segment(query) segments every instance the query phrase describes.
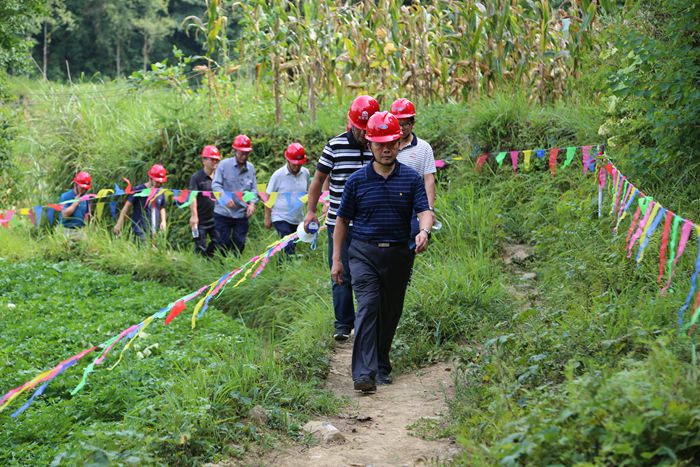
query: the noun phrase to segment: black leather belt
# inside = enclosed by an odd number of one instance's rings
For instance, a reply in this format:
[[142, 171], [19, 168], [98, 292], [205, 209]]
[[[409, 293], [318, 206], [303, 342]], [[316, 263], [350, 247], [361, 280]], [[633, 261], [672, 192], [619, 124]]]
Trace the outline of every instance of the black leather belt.
[[376, 242], [372, 241], [370, 242], [361, 240], [353, 239], [355, 241], [366, 244], [374, 246], [380, 248], [386, 248], [401, 247], [408, 248], [408, 242]]

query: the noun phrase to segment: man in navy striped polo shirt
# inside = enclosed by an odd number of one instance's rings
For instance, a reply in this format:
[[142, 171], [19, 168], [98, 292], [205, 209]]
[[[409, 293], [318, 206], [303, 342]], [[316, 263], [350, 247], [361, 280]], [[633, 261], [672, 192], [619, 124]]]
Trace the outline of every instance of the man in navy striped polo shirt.
[[[370, 117], [379, 110], [379, 105], [373, 97], [363, 95], [356, 98], [352, 103], [348, 115], [350, 130], [329, 140], [325, 147], [317, 165], [314, 177], [309, 187], [307, 213], [304, 220], [306, 230], [311, 221], [318, 223], [317, 206], [324, 182], [330, 177], [329, 192], [330, 205], [326, 222], [329, 237], [328, 254], [329, 268], [334, 253], [333, 236], [337, 210], [339, 206], [345, 183], [349, 176], [359, 169], [369, 164], [373, 159], [365, 138], [366, 125]], [[350, 268], [347, 259], [348, 246], [352, 235], [352, 229], [349, 229], [346, 241], [340, 244], [340, 251], [345, 273], [343, 283], [332, 281], [332, 292], [335, 320], [334, 338], [338, 341], [344, 341], [348, 339], [354, 326], [355, 315], [351, 282]]]
[[336, 219], [331, 275], [335, 282], [344, 283], [344, 267], [339, 249], [346, 239], [350, 222], [353, 221], [353, 234], [349, 249], [349, 263], [352, 273], [352, 285], [358, 304], [352, 360], [352, 375], [355, 389], [364, 392], [374, 392], [377, 384], [390, 384], [392, 380], [389, 354], [394, 335], [401, 315], [414, 254], [407, 248], [411, 235], [411, 222], [414, 211], [418, 214], [420, 230], [415, 237], [415, 252], [420, 253], [427, 248], [433, 220], [422, 177], [412, 169], [396, 161], [401, 130], [398, 120], [390, 112], [377, 112], [369, 119], [366, 135], [374, 158], [372, 163], [357, 171], [347, 180]]

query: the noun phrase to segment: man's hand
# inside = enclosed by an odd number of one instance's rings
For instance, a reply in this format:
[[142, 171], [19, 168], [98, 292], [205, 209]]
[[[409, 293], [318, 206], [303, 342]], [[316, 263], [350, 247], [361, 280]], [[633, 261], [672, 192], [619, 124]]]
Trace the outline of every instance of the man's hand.
[[121, 222], [117, 222], [113, 229], [113, 231], [116, 235], [120, 235], [122, 229], [122, 225]]
[[193, 229], [197, 228], [198, 224], [198, 220], [197, 216], [191, 216], [189, 220], [189, 225], [191, 229]]
[[331, 277], [333, 281], [337, 284], [343, 284], [343, 280], [344, 268], [341, 260], [334, 258], [332, 264], [331, 273]]
[[254, 214], [255, 210], [255, 204], [253, 203], [251, 203], [247, 205], [246, 213], [246, 217], [249, 218]]
[[308, 211], [304, 218], [304, 228], [307, 233], [308, 231], [308, 226], [311, 222], [315, 222], [319, 225], [318, 217], [317, 217], [315, 212], [312, 212]]
[[226, 207], [231, 209], [235, 208], [235, 204], [233, 200], [232, 199], [226, 202]]
[[264, 220], [264, 227], [267, 229], [271, 229], [272, 227], [272, 222], [270, 217], [266, 216]]
[[161, 231], [165, 231], [166, 229], [166, 223], [165, 221], [161, 221], [160, 224], [160, 229]]
[[416, 253], [421, 253], [426, 250], [428, 246], [429, 240], [428, 234], [422, 229], [415, 238], [416, 247], [415, 250]]

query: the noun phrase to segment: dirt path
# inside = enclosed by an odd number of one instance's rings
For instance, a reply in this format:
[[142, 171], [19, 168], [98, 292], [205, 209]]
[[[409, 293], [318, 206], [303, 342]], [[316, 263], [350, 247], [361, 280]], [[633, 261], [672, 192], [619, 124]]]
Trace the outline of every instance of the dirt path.
[[416, 431], [435, 435], [448, 411], [446, 400], [451, 399], [454, 391], [451, 363], [441, 363], [425, 368], [396, 376], [393, 385], [379, 386], [376, 394], [364, 395], [353, 391], [350, 373], [351, 343], [338, 344], [332, 356], [331, 369], [325, 388], [340, 396], [347, 396], [351, 402], [338, 416], [318, 420], [329, 422], [338, 429], [345, 439], [344, 441], [316, 445], [311, 447], [297, 446], [270, 454], [262, 461], [265, 465], [288, 466], [387, 466], [444, 465], [459, 452], [451, 439], [425, 440], [410, 433]]

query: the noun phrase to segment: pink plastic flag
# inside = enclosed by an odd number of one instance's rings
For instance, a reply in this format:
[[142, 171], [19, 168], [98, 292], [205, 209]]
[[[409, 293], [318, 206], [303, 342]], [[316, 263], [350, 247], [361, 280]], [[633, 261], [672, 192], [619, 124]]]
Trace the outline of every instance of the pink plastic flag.
[[517, 172], [518, 161], [518, 157], [519, 151], [511, 151], [510, 154], [511, 162], [513, 170], [513, 173], [516, 174]]
[[663, 230], [661, 243], [660, 248], [660, 254], [659, 273], [658, 277], [657, 282], [660, 286], [665, 270], [666, 259], [667, 247], [668, 249], [669, 236], [672, 223], [675, 214], [670, 211], [667, 211], [666, 217]]

